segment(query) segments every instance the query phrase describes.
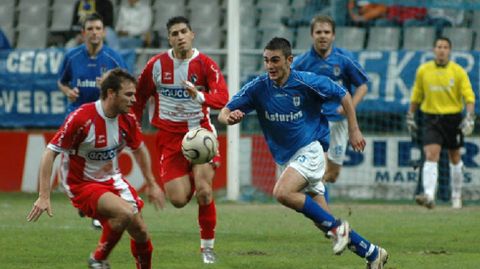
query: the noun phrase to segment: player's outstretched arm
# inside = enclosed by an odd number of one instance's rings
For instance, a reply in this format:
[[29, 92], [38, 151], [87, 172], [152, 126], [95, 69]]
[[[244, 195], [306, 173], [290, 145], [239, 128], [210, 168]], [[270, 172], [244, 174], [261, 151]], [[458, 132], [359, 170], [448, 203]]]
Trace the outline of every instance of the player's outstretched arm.
[[47, 213], [50, 217], [54, 216], [51, 208], [50, 197], [51, 188], [50, 183], [54, 161], [58, 153], [48, 148], [46, 148], [42, 156], [40, 167], [39, 176], [40, 185], [39, 186], [39, 196], [30, 212], [27, 217], [27, 221], [37, 221], [44, 211], [47, 211]]
[[237, 109], [238, 110], [231, 111], [228, 108], [224, 107], [220, 112], [218, 118], [219, 122], [226, 125], [232, 125], [240, 122], [243, 118], [245, 114], [245, 113]]
[[358, 125], [355, 109], [353, 105], [351, 95], [347, 92], [345, 96], [342, 98], [341, 103], [344, 110], [348, 122], [348, 126], [350, 142], [354, 150], [361, 152], [364, 150], [366, 143]]
[[151, 161], [150, 156], [148, 150], [143, 143], [139, 148], [132, 152], [136, 161], [140, 168], [145, 179], [146, 185], [146, 191], [149, 201], [153, 204], [156, 209], [160, 208], [162, 210], [165, 206], [165, 196], [163, 192], [157, 183], [151, 169]]

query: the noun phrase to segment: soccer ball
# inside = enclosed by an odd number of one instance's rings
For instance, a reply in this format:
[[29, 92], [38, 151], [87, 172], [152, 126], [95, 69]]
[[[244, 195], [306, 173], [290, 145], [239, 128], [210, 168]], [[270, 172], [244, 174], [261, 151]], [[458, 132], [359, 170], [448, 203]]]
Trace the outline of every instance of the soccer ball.
[[193, 164], [201, 164], [206, 163], [212, 160], [217, 153], [218, 147], [218, 141], [215, 136], [212, 132], [204, 128], [196, 128], [186, 133], [182, 141], [182, 152], [185, 158]]

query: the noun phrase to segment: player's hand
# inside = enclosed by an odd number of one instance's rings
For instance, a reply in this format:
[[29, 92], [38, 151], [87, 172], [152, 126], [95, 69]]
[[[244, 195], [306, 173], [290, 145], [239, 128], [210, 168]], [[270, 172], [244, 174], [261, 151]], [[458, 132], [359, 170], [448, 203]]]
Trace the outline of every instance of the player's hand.
[[228, 117], [227, 118], [227, 123], [230, 125], [236, 124], [236, 123], [240, 122], [243, 118], [245, 114], [245, 113], [240, 110], [237, 109], [229, 113]]
[[155, 183], [151, 185], [147, 185], [146, 191], [148, 198], [149, 202], [151, 202], [154, 206], [156, 210], [165, 208], [165, 195], [164, 193], [158, 185], [159, 184]]
[[345, 112], [343, 106], [339, 106], [337, 109], [337, 113], [341, 115], [345, 115]]
[[414, 113], [410, 112], [408, 112], [406, 116], [406, 122], [408, 131], [410, 135], [414, 134], [417, 130], [418, 128], [416, 122], [415, 123]]
[[465, 117], [463, 119], [459, 127], [464, 135], [466, 136], [471, 135], [474, 129], [475, 121], [475, 115], [472, 113], [467, 113]]
[[350, 143], [355, 152], [363, 152], [364, 149], [366, 145], [366, 142], [359, 128], [355, 128], [357, 129], [349, 130], [349, 133]]
[[53, 217], [53, 213], [51, 207], [50, 200], [49, 198], [47, 199], [39, 197], [34, 204], [32, 209], [28, 215], [27, 217], [27, 221], [31, 222], [32, 221], [36, 222], [45, 210], [47, 213], [50, 217]]
[[70, 102], [75, 102], [76, 100], [79, 96], [79, 89], [75, 87], [76, 88], [72, 88], [74, 89], [68, 91], [67, 93], [67, 97]]
[[183, 84], [185, 88], [188, 92], [191, 97], [195, 100], [197, 96], [198, 92], [197, 88], [195, 86], [192, 82], [185, 80], [187, 81], [183, 81]]

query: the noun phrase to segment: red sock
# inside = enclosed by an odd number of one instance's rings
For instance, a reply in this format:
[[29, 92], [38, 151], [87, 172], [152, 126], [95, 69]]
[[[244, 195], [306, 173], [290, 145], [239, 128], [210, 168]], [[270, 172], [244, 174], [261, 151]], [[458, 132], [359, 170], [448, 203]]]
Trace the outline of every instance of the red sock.
[[153, 249], [153, 246], [150, 239], [146, 242], [136, 242], [135, 240], [131, 239], [131, 251], [136, 261], [136, 268], [139, 269], [150, 269], [151, 267], [151, 261]]
[[216, 217], [216, 209], [214, 201], [212, 200], [211, 204], [205, 205], [199, 205], [199, 209], [198, 220], [200, 228], [200, 233], [201, 239], [214, 239], [215, 235]]
[[96, 249], [94, 253], [93, 258], [96, 260], [106, 260], [111, 251], [115, 246], [121, 238], [123, 232], [117, 232], [112, 230], [108, 222], [109, 221], [102, 221], [102, 234], [99, 241]]

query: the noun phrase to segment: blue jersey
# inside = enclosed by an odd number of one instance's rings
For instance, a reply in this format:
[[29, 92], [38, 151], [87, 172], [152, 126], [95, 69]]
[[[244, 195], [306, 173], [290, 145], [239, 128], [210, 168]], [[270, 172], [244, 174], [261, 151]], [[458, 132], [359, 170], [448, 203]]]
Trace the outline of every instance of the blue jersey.
[[257, 114], [262, 130], [270, 150], [276, 162], [283, 165], [301, 148], [317, 140], [322, 144], [324, 150], [328, 150], [329, 132], [328, 122], [321, 110], [322, 104], [328, 100], [340, 101], [346, 93], [345, 89], [325, 76], [319, 76], [313, 73], [291, 70], [289, 78], [282, 87], [276, 86], [267, 74], [258, 77], [245, 85], [231, 100], [226, 107], [232, 111], [238, 109], [246, 113], [255, 110]]
[[[360, 65], [353, 59], [353, 55], [348, 51], [344, 49], [333, 47], [331, 53], [324, 59], [318, 54], [313, 47], [310, 50], [296, 57], [295, 58], [292, 64], [292, 69], [303, 71], [307, 71], [326, 76], [335, 81], [346, 88], [353, 97], [356, 86], [357, 87], [369, 81], [366, 73]], [[342, 115], [338, 114], [337, 110], [340, 105], [338, 102], [330, 101], [325, 104], [323, 108], [323, 112], [327, 117], [329, 121], [338, 121], [344, 118]]]
[[126, 65], [120, 55], [112, 49], [104, 45], [95, 57], [92, 57], [88, 54], [87, 47], [83, 44], [67, 52], [64, 57], [62, 65], [59, 72], [60, 76], [59, 80], [63, 84], [73, 88], [77, 87], [80, 93], [78, 99], [74, 102], [69, 104], [66, 112], [70, 112], [74, 110], [84, 103], [92, 102], [98, 100], [100, 91], [96, 84], [96, 78], [101, 76], [107, 71], [118, 67], [127, 69]]

